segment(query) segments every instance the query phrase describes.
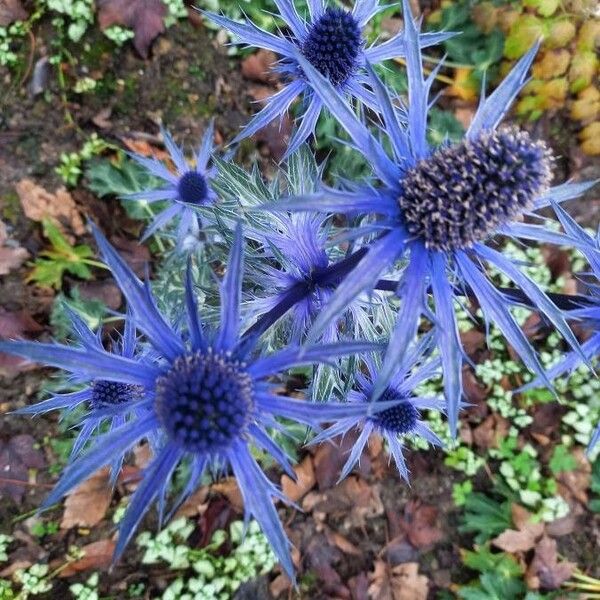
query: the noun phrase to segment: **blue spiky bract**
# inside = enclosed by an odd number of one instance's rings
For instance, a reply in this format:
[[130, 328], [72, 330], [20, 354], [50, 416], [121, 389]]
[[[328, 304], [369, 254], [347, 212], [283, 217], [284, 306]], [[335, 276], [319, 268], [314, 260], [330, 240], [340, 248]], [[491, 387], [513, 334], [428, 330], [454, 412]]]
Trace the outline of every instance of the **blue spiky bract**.
[[[298, 53], [332, 85], [349, 99], [358, 101], [378, 111], [378, 106], [367, 84], [364, 71], [365, 62], [376, 64], [404, 55], [406, 49], [404, 32], [400, 32], [385, 42], [366, 47], [363, 31], [371, 19], [385, 7], [376, 0], [356, 0], [351, 12], [339, 7], [326, 6], [323, 0], [310, 0], [307, 19], [300, 16], [292, 0], [276, 0], [279, 16], [286, 26], [286, 35], [275, 35], [261, 29], [250, 21], [240, 23], [214, 13], [204, 13], [209, 18], [222, 27], [230, 31], [242, 44], [270, 50], [279, 55], [281, 59], [278, 68], [287, 84], [283, 89], [268, 99], [266, 106], [258, 113], [235, 139], [234, 144], [254, 134], [275, 119], [280, 119], [298, 96], [302, 99], [303, 108], [297, 129], [289, 143], [286, 156], [297, 150], [315, 130], [316, 124], [324, 106], [320, 95], [313, 90], [313, 80], [305, 76], [303, 68], [297, 58]], [[452, 33], [443, 32], [422, 34], [419, 41], [424, 47], [439, 43], [451, 37]]]
[[586, 188], [580, 184], [568, 184], [548, 189], [551, 161], [545, 147], [522, 131], [497, 129], [503, 117], [526, 81], [527, 73], [537, 51], [537, 45], [524, 55], [494, 92], [481, 103], [463, 142], [432, 149], [427, 141], [429, 92], [437, 71], [424, 78], [418, 26], [404, 0], [405, 26], [403, 36], [408, 78], [408, 101], [402, 113], [367, 60], [368, 79], [383, 119], [382, 136], [376, 137], [345, 101], [343, 94], [297, 50], [295, 57], [318, 98], [329, 109], [373, 167], [374, 174], [381, 180], [381, 186], [348, 191], [323, 192], [270, 205], [268, 210], [360, 214], [376, 217], [382, 232], [353, 271], [338, 286], [325, 307], [316, 318], [307, 339], [313, 343], [329, 325], [361, 293], [372, 290], [385, 272], [395, 269], [400, 258], [405, 261], [396, 291], [402, 302], [388, 348], [374, 387], [374, 400], [383, 395], [417, 333], [421, 316], [432, 315], [426, 300], [428, 293], [433, 297], [435, 333], [442, 364], [450, 430], [456, 436], [462, 389], [463, 350], [456, 319], [457, 286], [475, 295], [487, 321], [495, 323], [529, 369], [550, 386], [538, 357], [510, 311], [510, 301], [494, 287], [485, 270], [488, 265], [504, 273], [520, 288], [581, 357], [580, 345], [567, 323], [563, 313], [519, 267], [486, 243], [496, 235], [546, 242], [572, 244], [573, 238], [539, 226], [522, 223], [522, 216], [546, 205], [578, 196]]
[[186, 246], [185, 242], [188, 237], [197, 238], [200, 230], [208, 223], [206, 215], [201, 218], [195, 207], [206, 207], [212, 205], [218, 198], [210, 183], [216, 176], [216, 169], [210, 166], [214, 145], [214, 124], [210, 123], [196, 151], [190, 161], [186, 159], [183, 149], [177, 145], [170, 134], [163, 128], [162, 135], [172, 163], [176, 169], [174, 173], [164, 162], [136, 154], [130, 156], [151, 175], [162, 182], [162, 187], [147, 189], [125, 196], [124, 200], [133, 200], [151, 203], [166, 202], [168, 206], [155, 216], [143, 235], [142, 240], [165, 230], [175, 221], [177, 224], [175, 236], [178, 248], [182, 249]]
[[[271, 455], [291, 477], [293, 473], [289, 459], [270, 436], [269, 430], [280, 417], [313, 426], [343, 418], [373, 415], [397, 404], [394, 400], [373, 405], [338, 403], [314, 404], [278, 395], [272, 377], [294, 366], [330, 362], [340, 356], [371, 351], [380, 345], [364, 342], [327, 344], [311, 347], [290, 346], [266, 357], [255, 351], [254, 341], [245, 339], [241, 332], [241, 285], [243, 273], [242, 227], [237, 227], [221, 288], [220, 325], [216, 330], [203, 325], [197, 309], [190, 267], [187, 272], [185, 291], [187, 323], [184, 331], [173, 327], [159, 310], [148, 286], [140, 281], [97, 229], [94, 233], [103, 257], [129, 304], [131, 319], [150, 344], [152, 361], [129, 352], [122, 355], [109, 353], [97, 345], [71, 347], [58, 344], [39, 344], [28, 342], [0, 342], [0, 350], [42, 362], [96, 382], [98, 401], [121, 421], [120, 426], [94, 438], [92, 448], [69, 466], [46, 501], [45, 506], [53, 504], [105, 464], [120, 460], [142, 439], [151, 439], [154, 453], [120, 526], [115, 558], [121, 555], [149, 506], [157, 499], [161, 518], [164, 513], [172, 475], [181, 461], [189, 464], [189, 479], [176, 505], [194, 490], [205, 472], [230, 468], [238, 481], [248, 515], [257, 519], [287, 573], [294, 577], [288, 542], [272, 499], [284, 499], [278, 488], [264, 475], [251, 453], [252, 443]], [[132, 403], [137, 408], [132, 419], [122, 419], [132, 411], [125, 393], [143, 389], [142, 399]]]

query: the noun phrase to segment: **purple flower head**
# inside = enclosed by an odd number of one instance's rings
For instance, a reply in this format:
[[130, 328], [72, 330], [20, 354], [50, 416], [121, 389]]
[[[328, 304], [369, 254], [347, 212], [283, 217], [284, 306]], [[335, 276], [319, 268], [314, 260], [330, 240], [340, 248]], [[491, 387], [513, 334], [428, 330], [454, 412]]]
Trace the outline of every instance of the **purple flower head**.
[[435, 446], [443, 446], [442, 441], [422, 419], [422, 411], [427, 410], [443, 411], [445, 406], [444, 399], [416, 396], [414, 392], [415, 388], [439, 372], [440, 360], [427, 358], [431, 343], [431, 336], [426, 336], [417, 346], [412, 348], [405, 356], [405, 361], [386, 385], [384, 392], [374, 400], [374, 385], [377, 380], [379, 370], [375, 361], [367, 356], [363, 358], [367, 373], [358, 372], [356, 376], [355, 389], [349, 392], [348, 399], [353, 404], [364, 404], [384, 402], [397, 402], [393, 406], [377, 413], [362, 417], [352, 417], [341, 420], [322, 432], [315, 438], [314, 443], [330, 440], [334, 437], [345, 434], [356, 428], [360, 433], [341, 472], [340, 480], [348, 475], [359, 460], [364, 448], [372, 434], [379, 434], [386, 442], [390, 453], [402, 478], [408, 481], [409, 473], [403, 454], [403, 440], [407, 437], [420, 437]]
[[[291, 367], [333, 361], [341, 356], [376, 350], [380, 345], [360, 341], [312, 346], [291, 346], [269, 355], [263, 355], [256, 349], [255, 338], [242, 335], [240, 303], [243, 268], [243, 246], [241, 229], [238, 225], [221, 288], [220, 325], [216, 330], [203, 324], [199, 315], [189, 266], [185, 286], [185, 322], [173, 327], [160, 312], [147, 284], [142, 283], [99, 231], [94, 232], [103, 257], [129, 304], [134, 323], [151, 345], [152, 362], [133, 357], [109, 353], [100, 347], [73, 347], [57, 344], [38, 344], [30, 342], [0, 342], [0, 350], [64, 369], [80, 377], [140, 387], [144, 395], [136, 404], [139, 414], [108, 433], [97, 436], [89, 451], [69, 465], [44, 505], [52, 505], [101, 467], [128, 452], [143, 438], [154, 440], [154, 456], [144, 473], [121, 523], [115, 558], [121, 555], [150, 505], [157, 499], [161, 521], [165, 510], [167, 493], [177, 466], [185, 462], [189, 468], [189, 478], [175, 507], [195, 489], [206, 471], [219, 472], [231, 468], [241, 490], [247, 514], [258, 521], [287, 573], [294, 577], [288, 541], [273, 504], [272, 498], [285, 500], [281, 492], [262, 472], [251, 451], [254, 445], [271, 455], [291, 477], [295, 477], [289, 459], [268, 432], [282, 428], [276, 419], [283, 418], [313, 426], [343, 418], [374, 414], [393, 406], [396, 401], [367, 404], [337, 403], [311, 403], [279, 395], [275, 378]], [[109, 408], [115, 415], [126, 415], [128, 407], [118, 401]], [[121, 399], [120, 393], [106, 393], [100, 400]]]
[[[403, 259], [403, 270], [395, 293], [403, 300], [373, 394], [375, 400], [385, 392], [417, 331], [422, 314], [434, 322], [443, 371], [450, 430], [455, 436], [462, 389], [461, 373], [464, 355], [454, 308], [463, 293], [475, 295], [487, 321], [495, 324], [529, 368], [551, 387], [536, 353], [510, 311], [511, 298], [497, 289], [487, 276], [487, 265], [507, 275], [581, 356], [579, 343], [566, 322], [565, 315], [524, 271], [487, 242], [495, 235], [560, 244], [574, 244], [572, 236], [560, 234], [541, 225], [523, 223], [523, 217], [549, 205], [578, 196], [592, 184], [566, 184], [550, 188], [551, 157], [544, 145], [531, 139], [526, 133], [513, 129], [498, 129], [500, 121], [527, 80], [526, 74], [537, 51], [536, 45], [519, 62], [491, 95], [483, 99], [462, 142], [433, 149], [427, 140], [429, 92], [437, 71], [424, 79], [417, 23], [412, 19], [408, 1], [404, 0], [405, 27], [403, 36], [408, 76], [408, 103], [400, 109], [368, 63], [369, 82], [379, 105], [383, 123], [378, 137], [358, 118], [338, 89], [297, 51], [296, 57], [318, 97], [350, 135], [357, 149], [369, 160], [382, 185], [332, 194], [329, 190], [269, 205], [273, 211], [308, 211], [376, 216], [383, 233], [372, 243], [358, 265], [335, 290], [328, 305], [317, 316], [307, 340], [314, 341], [357, 295], [374, 288], [382, 274]], [[426, 298], [433, 298], [433, 313]]]
[[124, 200], [141, 200], [150, 203], [166, 201], [167, 207], [156, 216], [144, 233], [142, 241], [154, 234], [175, 219], [179, 219], [177, 230], [177, 245], [181, 249], [187, 236], [197, 237], [203, 226], [197, 208], [211, 206], [218, 197], [211, 186], [211, 181], [216, 175], [216, 169], [209, 166], [213, 149], [214, 127], [212, 122], [208, 127], [198, 148], [193, 157], [193, 163], [188, 162], [182, 149], [176, 144], [171, 136], [166, 130], [162, 130], [165, 145], [176, 169], [175, 173], [171, 172], [164, 162], [132, 153], [131, 157], [155, 177], [163, 181], [165, 185], [157, 189], [144, 190], [125, 196]]
[[[283, 74], [286, 84], [284, 88], [269, 99], [266, 106], [258, 113], [235, 139], [234, 143], [252, 135], [275, 119], [280, 118], [298, 96], [302, 98], [303, 110], [299, 120], [300, 124], [289, 145], [286, 155], [292, 154], [313, 132], [324, 104], [319, 94], [313, 89], [314, 81], [308, 77], [298, 59], [298, 54], [346, 98], [355, 99], [377, 110], [375, 99], [369, 88], [364, 68], [367, 62], [377, 64], [406, 54], [405, 36], [403, 30], [387, 41], [367, 46], [364, 32], [371, 18], [387, 7], [379, 5], [379, 0], [356, 0], [352, 11], [328, 5], [322, 0], [309, 0], [308, 5], [309, 13], [304, 19], [297, 11], [293, 0], [275, 0], [281, 18], [289, 29], [283, 34], [278, 36], [264, 31], [251, 22], [238, 23], [221, 15], [206, 13], [209, 18], [238, 37], [241, 43], [270, 50], [282, 57], [276, 70]], [[428, 33], [420, 36], [419, 43], [424, 47], [439, 43], [450, 37], [451, 33]]]

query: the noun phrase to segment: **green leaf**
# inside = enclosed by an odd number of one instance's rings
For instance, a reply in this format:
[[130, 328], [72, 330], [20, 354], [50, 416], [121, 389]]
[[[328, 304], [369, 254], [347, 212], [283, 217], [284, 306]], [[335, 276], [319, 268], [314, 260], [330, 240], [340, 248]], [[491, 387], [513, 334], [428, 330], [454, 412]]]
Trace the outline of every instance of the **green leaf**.
[[574, 457], [568, 449], [562, 444], [555, 447], [551, 458], [549, 462], [549, 466], [553, 474], [557, 475], [562, 472], [572, 471], [577, 467], [577, 463]]
[[505, 578], [518, 577], [523, 574], [523, 569], [518, 562], [513, 556], [503, 552], [495, 553], [490, 551], [489, 545], [479, 547], [474, 551], [461, 551], [463, 563], [471, 569], [484, 573], [487, 571], [496, 571]]
[[510, 59], [515, 59], [523, 56], [544, 33], [544, 29], [542, 21], [537, 17], [533, 15], [524, 15], [517, 20], [513, 25], [505, 42], [504, 51], [504, 56]]
[[158, 180], [150, 174], [140, 165], [122, 153], [116, 161], [101, 159], [90, 161], [87, 166], [85, 174], [88, 181], [88, 187], [96, 194], [101, 197], [112, 196], [122, 196], [147, 189], [151, 189], [157, 186]]
[[463, 518], [463, 524], [459, 527], [459, 531], [463, 532], [476, 533], [475, 542], [480, 544], [508, 529], [512, 528], [512, 520], [510, 507], [510, 503], [507, 501], [500, 503], [485, 495], [480, 493], [472, 493], [467, 498], [465, 504], [465, 512]]

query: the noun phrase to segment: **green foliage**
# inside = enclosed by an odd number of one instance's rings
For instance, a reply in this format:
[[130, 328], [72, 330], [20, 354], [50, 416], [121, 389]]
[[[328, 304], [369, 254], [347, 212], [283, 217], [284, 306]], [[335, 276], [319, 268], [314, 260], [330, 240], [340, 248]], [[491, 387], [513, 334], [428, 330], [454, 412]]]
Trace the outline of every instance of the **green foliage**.
[[[80, 151], [76, 153], [63, 153], [60, 157], [61, 164], [55, 170], [65, 184], [72, 187], [77, 184], [83, 172], [83, 163], [100, 154], [106, 150], [113, 147], [113, 145], [98, 137], [96, 133], [92, 133], [89, 138], [83, 145]], [[75, 90], [77, 92], [77, 85]]]
[[25, 600], [30, 596], [40, 595], [50, 591], [52, 589], [52, 585], [49, 574], [49, 568], [47, 564], [35, 564], [27, 569], [16, 569], [14, 576], [15, 580], [21, 585], [21, 590], [19, 594], [19, 599]]
[[76, 583], [69, 586], [69, 589], [74, 598], [78, 600], [99, 600], [99, 596], [97, 588], [98, 587], [99, 577], [98, 573], [93, 573], [86, 581], [85, 583]]
[[596, 513], [600, 513], [600, 458], [596, 458], [592, 466], [592, 470], [590, 486], [591, 491], [594, 496], [590, 499], [589, 504], [589, 509]]
[[468, 496], [473, 492], [473, 486], [471, 480], [465, 480], [464, 482], [458, 483], [453, 483], [452, 496], [455, 506], [459, 507], [465, 505], [467, 501]]
[[93, 330], [97, 330], [102, 324], [107, 313], [107, 307], [101, 300], [94, 298], [86, 299], [82, 298], [78, 289], [74, 288], [68, 297], [61, 292], [54, 299], [50, 316], [50, 323], [52, 326], [54, 335], [59, 341], [64, 341], [71, 337], [73, 331], [72, 326], [72, 322], [66, 311], [67, 307], [76, 312], [88, 325]]
[[232, 522], [228, 534], [221, 530], [216, 531], [211, 541], [206, 547], [199, 549], [192, 549], [185, 542], [195, 527], [185, 519], [176, 519], [165, 529], [155, 536], [146, 531], [136, 538], [138, 546], [146, 550], [142, 558], [142, 564], [166, 563], [171, 570], [180, 571], [193, 571], [192, 575], [188, 577], [183, 573], [172, 582], [162, 595], [162, 600], [173, 600], [181, 598], [192, 600], [230, 599], [241, 584], [261, 574], [266, 573], [276, 564], [275, 558], [256, 521], [250, 521], [244, 536], [244, 524], [240, 521]]
[[475, 533], [475, 543], [481, 544], [498, 535], [507, 529], [512, 528], [512, 521], [510, 505], [508, 501], [499, 502], [481, 493], [472, 493], [467, 496], [464, 506], [464, 512], [462, 516], [462, 523], [458, 531], [469, 533]]
[[572, 454], [569, 448], [562, 444], [561, 444], [554, 447], [552, 456], [549, 462], [549, 466], [553, 474], [556, 475], [562, 472], [572, 471], [576, 468], [577, 464], [575, 457]]
[[4, 562], [8, 560], [8, 548], [11, 543], [14, 539], [12, 536], [0, 533], [0, 563]]
[[68, 273], [85, 280], [92, 278], [91, 266], [103, 267], [103, 265], [91, 259], [94, 255], [93, 249], [86, 245], [71, 246], [54, 223], [46, 218], [43, 222], [44, 235], [50, 242], [52, 249], [42, 251], [33, 263], [34, 268], [28, 277], [28, 281], [32, 281], [44, 287], [61, 288], [63, 276]]
[[48, 522], [40, 520], [34, 523], [30, 529], [32, 535], [36, 537], [42, 538], [48, 535], [52, 535], [58, 532], [59, 528], [59, 523], [56, 521], [48, 521]]
[[472, 2], [466, 0], [462, 0], [442, 8], [440, 20], [434, 28], [449, 31], [458, 31], [462, 34], [445, 41], [443, 47], [450, 61], [473, 69], [472, 76], [477, 83], [481, 82], [482, 77], [485, 72], [488, 80], [495, 76], [494, 68], [496, 69], [502, 57], [504, 46], [504, 36], [497, 26], [488, 31], [482, 31], [473, 21], [471, 16]]
[[4, 66], [13, 67], [17, 65], [19, 61], [19, 54], [14, 50], [26, 34], [28, 29], [24, 22], [16, 22], [6, 27], [0, 27], [0, 65]]

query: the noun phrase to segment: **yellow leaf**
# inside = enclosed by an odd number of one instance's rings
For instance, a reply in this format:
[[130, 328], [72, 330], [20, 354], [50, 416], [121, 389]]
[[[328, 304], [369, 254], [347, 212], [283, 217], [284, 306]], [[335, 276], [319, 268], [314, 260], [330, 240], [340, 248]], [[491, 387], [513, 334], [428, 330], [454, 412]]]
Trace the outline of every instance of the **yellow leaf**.
[[540, 95], [543, 99], [543, 105], [545, 109], [561, 108], [563, 106], [567, 96], [568, 90], [568, 83], [566, 78], [557, 78], [546, 82], [540, 92]]
[[596, 121], [583, 128], [579, 135], [581, 142], [581, 147], [583, 152], [588, 155], [596, 156], [600, 155], [600, 121]]
[[454, 70], [453, 84], [446, 89], [446, 94], [459, 98], [466, 101], [471, 101], [476, 99], [478, 95], [478, 90], [477, 86], [471, 77], [472, 69], [470, 68], [458, 68]]
[[582, 121], [595, 120], [600, 116], [600, 92], [597, 88], [590, 86], [580, 92], [576, 101], [574, 101], [571, 107], [571, 117], [576, 120]]
[[572, 57], [568, 51], [563, 49], [564, 50], [556, 50], [545, 52], [542, 56], [538, 58], [532, 68], [533, 77], [540, 79], [551, 79], [562, 76], [566, 72]]

